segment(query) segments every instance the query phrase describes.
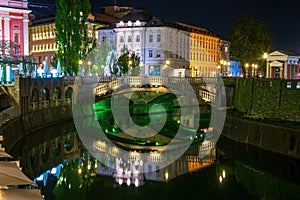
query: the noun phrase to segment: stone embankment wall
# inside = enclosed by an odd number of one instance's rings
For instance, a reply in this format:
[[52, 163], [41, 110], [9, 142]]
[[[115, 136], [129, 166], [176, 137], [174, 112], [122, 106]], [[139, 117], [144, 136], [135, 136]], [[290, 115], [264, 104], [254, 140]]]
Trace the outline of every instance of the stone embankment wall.
[[47, 108], [28, 113], [18, 116], [6, 121], [6, 122], [1, 124], [0, 128], [0, 132], [4, 139], [3, 144], [7, 152], [10, 152], [10, 149], [23, 138], [27, 135], [39, 129], [47, 128], [47, 127], [72, 119], [72, 109], [70, 104], [65, 106], [55, 107], [51, 108]]
[[298, 159], [300, 159], [300, 130], [291, 128], [262, 123], [229, 116], [227, 116], [222, 133], [222, 135], [228, 138], [241, 143], [247, 144], [277, 153], [281, 154]]

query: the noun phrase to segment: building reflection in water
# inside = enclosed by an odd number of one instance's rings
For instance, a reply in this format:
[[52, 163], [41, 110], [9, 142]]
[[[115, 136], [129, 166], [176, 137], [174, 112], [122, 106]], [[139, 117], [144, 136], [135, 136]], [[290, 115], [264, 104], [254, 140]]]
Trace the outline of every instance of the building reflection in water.
[[[300, 199], [299, 162], [266, 152], [225, 140], [221, 137], [216, 147], [211, 149], [210, 142], [205, 142], [192, 145], [180, 158], [164, 168], [157, 167], [162, 160], [159, 152], [154, 151], [146, 158], [142, 157], [139, 151], [131, 151], [129, 160], [117, 155], [117, 149], [111, 150], [107, 154], [107, 159], [100, 161], [95, 159], [89, 154], [81, 143], [74, 128], [73, 122], [55, 126], [43, 131], [37, 132], [26, 138], [29, 142], [23, 141], [21, 145], [16, 145], [14, 151], [20, 153], [24, 173], [36, 181], [45, 195], [50, 199], [54, 196], [58, 199], [92, 199], [100, 193], [110, 199], [115, 194], [115, 199], [123, 196], [126, 192], [131, 191], [133, 197], [147, 195], [147, 199], [155, 199], [154, 190], [171, 191], [167, 197], [174, 198], [179, 194], [188, 192], [193, 197], [200, 192], [203, 196], [207, 195], [219, 199], [228, 199], [238, 197], [242, 199], [286, 199], [290, 197], [294, 199]], [[210, 153], [204, 157], [200, 154], [210, 149]], [[116, 169], [107, 167], [104, 162], [108, 162]], [[139, 191], [138, 195], [129, 188], [135, 188]], [[193, 181], [198, 181], [195, 186]], [[194, 195], [193, 190], [198, 191]], [[127, 188], [126, 191], [120, 188]]]
[[[64, 141], [63, 153], [65, 156], [63, 159], [63, 163], [56, 166], [51, 166], [41, 175], [34, 174], [36, 181], [42, 181], [45, 187], [49, 174], [57, 175], [58, 183], [66, 182], [64, 175], [64, 168], [68, 168], [68, 170], [72, 170], [80, 176], [89, 178], [97, 174], [102, 175], [112, 176], [116, 183], [122, 185], [131, 185], [138, 186], [143, 185], [145, 181], [153, 181], [166, 182], [172, 180], [178, 176], [193, 172], [211, 165], [214, 161], [216, 156], [215, 149], [212, 149], [212, 145], [207, 141], [193, 145], [178, 159], [173, 162], [169, 165], [163, 168], [160, 166], [164, 163], [163, 155], [157, 151], [151, 151], [147, 157], [142, 156], [141, 152], [135, 151], [129, 151], [129, 158], [120, 157], [117, 148], [109, 149], [106, 153], [106, 159], [101, 161], [95, 159], [89, 154], [81, 143], [80, 140], [76, 134], [72, 136], [68, 133]], [[32, 149], [42, 149], [39, 156], [40, 160], [35, 162], [45, 166], [45, 162], [43, 152], [47, 151], [52, 152], [55, 147], [55, 143], [49, 146], [49, 150], [43, 150], [44, 146], [47, 148], [48, 144], [41, 145]], [[203, 158], [203, 156], [199, 157], [200, 153], [208, 149], [211, 152]], [[22, 160], [32, 160], [32, 155], [27, 158], [23, 158]], [[57, 141], [57, 138], [52, 138], [51, 141]], [[35, 166], [39, 170], [42, 166]], [[48, 159], [51, 159], [49, 155], [47, 155]], [[26, 171], [31, 171], [27, 169], [23, 169]], [[34, 166], [30, 166], [31, 169]]]

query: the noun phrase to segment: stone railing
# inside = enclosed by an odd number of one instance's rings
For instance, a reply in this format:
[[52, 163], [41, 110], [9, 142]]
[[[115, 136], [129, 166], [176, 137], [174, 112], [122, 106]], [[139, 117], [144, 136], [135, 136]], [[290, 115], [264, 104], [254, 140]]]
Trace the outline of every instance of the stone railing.
[[13, 118], [18, 117], [20, 114], [20, 110], [19, 106], [15, 106], [11, 107], [2, 111], [0, 114], [0, 125], [1, 125], [6, 122]]
[[209, 78], [192, 78], [170, 77], [161, 77], [159, 76], [143, 77], [124, 76], [107, 83], [102, 83], [104, 82], [99, 83], [97, 87], [95, 89], [95, 95], [98, 96], [102, 95], [110, 91], [117, 89], [122, 86], [137, 87], [139, 87], [143, 85], [147, 85], [156, 87], [165, 85], [163, 86], [178, 88], [182, 91], [189, 92], [195, 92], [191, 89], [196, 86], [198, 86], [210, 84], [216, 84], [218, 79], [213, 77]]

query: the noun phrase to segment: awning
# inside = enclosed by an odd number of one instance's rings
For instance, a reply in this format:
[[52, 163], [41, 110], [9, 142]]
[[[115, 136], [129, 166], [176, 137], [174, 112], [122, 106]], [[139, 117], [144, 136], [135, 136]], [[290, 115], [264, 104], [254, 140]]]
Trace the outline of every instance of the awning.
[[27, 184], [35, 185], [35, 183], [30, 179], [20, 170], [15, 161], [8, 162], [6, 161], [0, 161], [0, 186], [19, 185], [29, 185]]
[[42, 200], [44, 199], [40, 193], [41, 192], [37, 189], [0, 189], [0, 199], [3, 200]]
[[0, 158], [12, 158], [12, 156], [7, 153], [3, 151], [0, 151]]

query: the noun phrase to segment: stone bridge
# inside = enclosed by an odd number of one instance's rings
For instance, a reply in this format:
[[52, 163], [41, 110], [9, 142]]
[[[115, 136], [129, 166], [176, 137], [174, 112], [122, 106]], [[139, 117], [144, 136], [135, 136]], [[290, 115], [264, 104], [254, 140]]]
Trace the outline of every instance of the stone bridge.
[[[67, 105], [72, 103], [72, 98], [74, 87], [76, 80], [80, 80], [80, 84], [95, 84], [94, 93], [96, 97], [100, 97], [104, 95], [108, 94], [117, 89], [125, 87], [134, 87], [138, 88], [147, 87], [160, 87], [162, 86], [173, 89], [178, 89], [183, 92], [196, 94], [198, 98], [207, 102], [211, 102], [215, 100], [216, 96], [216, 90], [217, 86], [222, 87], [222, 82], [220, 78], [212, 77], [187, 77], [183, 78], [177, 77], [161, 77], [157, 76], [149, 77], [141, 77], [125, 76], [118, 78], [98, 76], [100, 77], [91, 76], [85, 77], [75, 77], [71, 76], [67, 77], [45, 78], [33, 78], [16, 76], [15, 78], [14, 85], [0, 85], [0, 112], [10, 107], [11, 107], [9, 112], [17, 115], [24, 114], [39, 110]], [[231, 84], [235, 84], [235, 79], [228, 79]]]

